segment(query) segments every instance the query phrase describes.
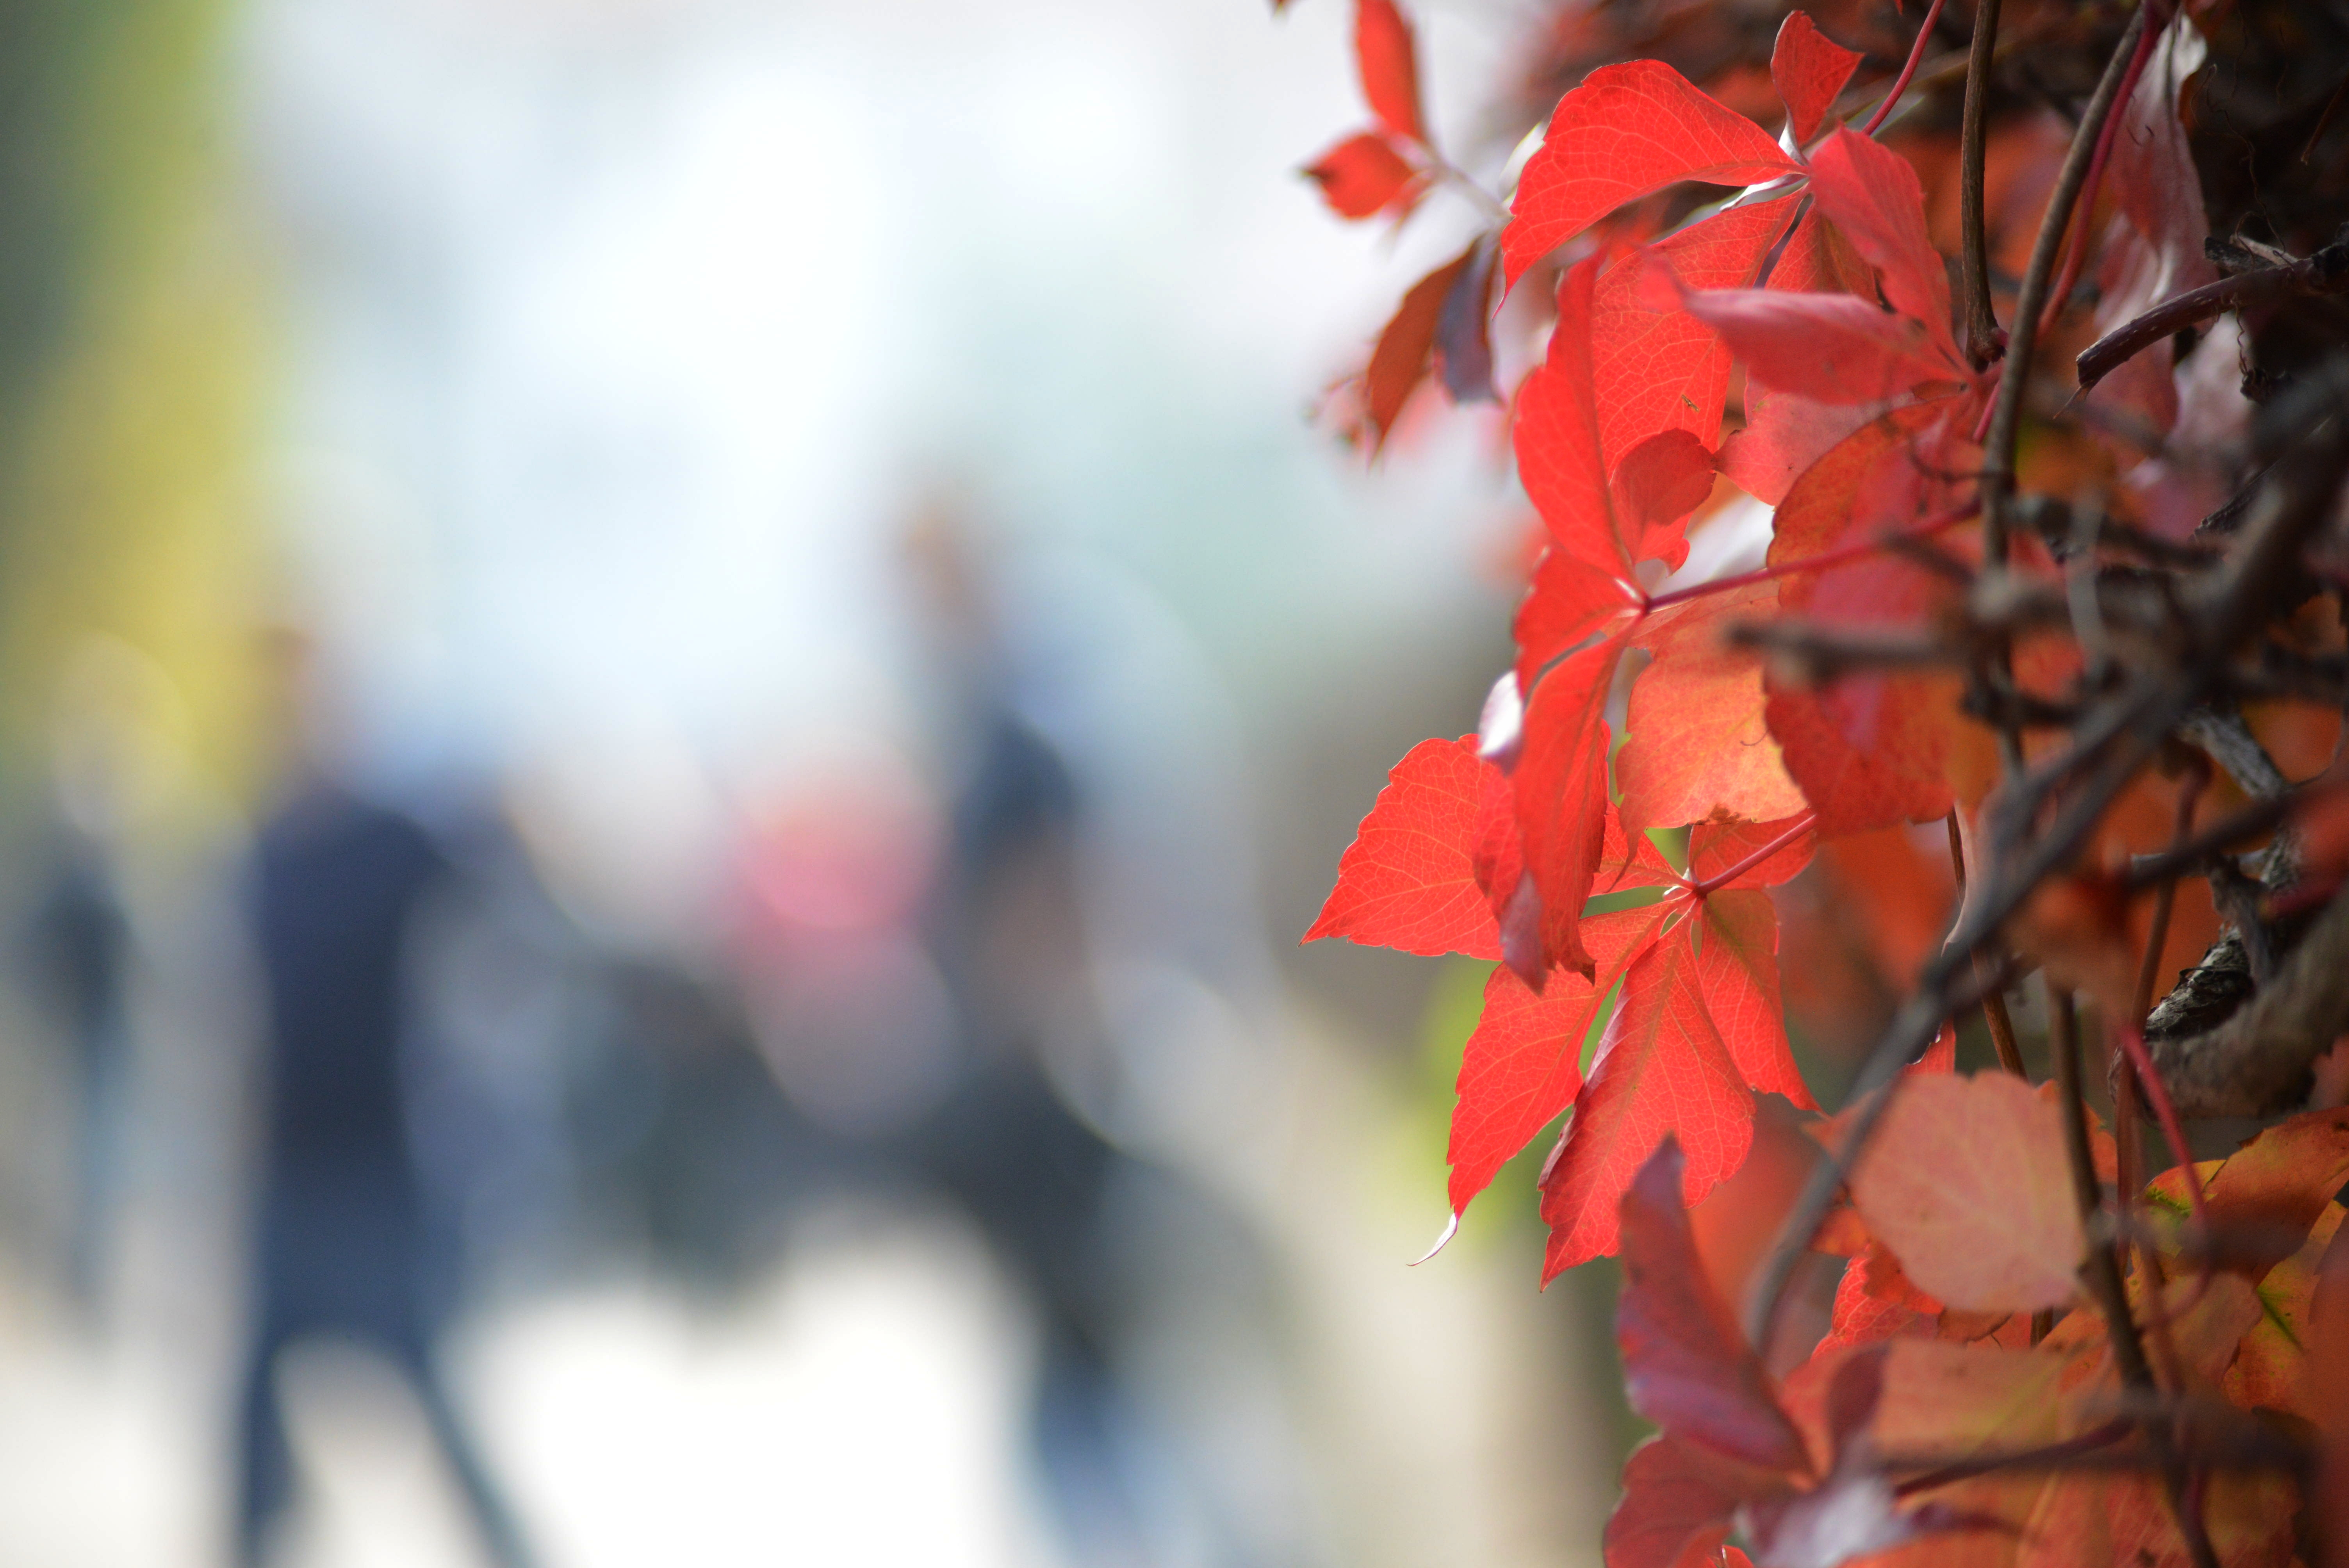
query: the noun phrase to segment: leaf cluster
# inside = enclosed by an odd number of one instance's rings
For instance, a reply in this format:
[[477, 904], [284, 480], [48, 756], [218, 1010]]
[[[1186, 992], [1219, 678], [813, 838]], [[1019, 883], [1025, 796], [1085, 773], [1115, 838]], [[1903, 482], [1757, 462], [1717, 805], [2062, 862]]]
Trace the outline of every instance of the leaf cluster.
[[[1572, 7], [1536, 35], [1485, 109], [1501, 134], [1455, 163], [1430, 137], [1414, 26], [1392, 0], [1357, 0], [1356, 61], [1371, 118], [1307, 170], [1343, 218], [1465, 223], [1466, 244], [1408, 291], [1350, 390], [1341, 425], [1374, 455], [1434, 404], [1500, 400], [1537, 533], [1515, 643], [1475, 734], [1424, 742], [1395, 766], [1309, 936], [1497, 960], [1460, 1069], [1449, 1151], [1453, 1222], [1515, 1153], [1558, 1127], [1540, 1176], [1549, 1275], [1619, 1251], [1629, 1276], [1619, 1326], [1632, 1401], [1662, 1432], [1631, 1459], [1606, 1554], [1619, 1567], [1754, 1557], [1806, 1566], [1878, 1557], [2202, 1563], [2349, 1562], [2349, 1254], [2334, 1199], [2349, 1172], [2349, 768], [2334, 760], [2348, 688], [2349, 460], [2349, 29], [2316, 9], [2261, 3], [1930, 5], [1913, 24], [1857, 3], [1772, 15], [1730, 4]], [[1891, 995], [1841, 1111], [1825, 1119], [1787, 1044], [1787, 993], [1832, 963], [1802, 892], [1826, 885], [1865, 911], [1949, 900], [1882, 969]], [[1809, 1116], [1814, 1138], [1760, 1264], [1740, 1274], [1706, 1254], [1686, 1211], [1762, 1160], [1760, 1096]], [[1823, 1333], [1790, 1344], [1782, 1309], [1803, 1257], [1845, 1259]], [[2273, 1123], [2222, 1162], [2195, 1160], [2196, 1120], [2245, 1115]], [[1955, 1076], [1955, 1026], [1981, 1010], [2002, 1070]], [[1946, 835], [1954, 875], [1924, 872], [1917, 834]]]

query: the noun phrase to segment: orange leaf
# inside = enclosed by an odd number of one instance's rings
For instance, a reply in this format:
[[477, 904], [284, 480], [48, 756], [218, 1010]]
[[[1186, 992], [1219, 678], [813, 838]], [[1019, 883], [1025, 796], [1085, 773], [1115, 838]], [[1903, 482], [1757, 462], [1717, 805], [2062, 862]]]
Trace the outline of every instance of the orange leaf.
[[1871, 1232], [1891, 1248], [1916, 1285], [1951, 1306], [1978, 1311], [2028, 1312], [2070, 1301], [2086, 1243], [2067, 1171], [2058, 1115], [2024, 1083], [2003, 1073], [1904, 1077], [1851, 1181], [1854, 1202]]
[[1756, 656], [1725, 645], [1723, 630], [1735, 621], [1765, 619], [1777, 604], [1777, 583], [1764, 583], [1664, 608], [1646, 618], [1634, 635], [1634, 644], [1652, 652], [1655, 662], [1632, 684], [1626, 738], [1614, 761], [1624, 820], [1635, 827], [1671, 827], [1723, 817], [1764, 821], [1792, 816], [1805, 809], [1805, 798], [1784, 766], [1779, 747], [1765, 724], [1762, 666]]

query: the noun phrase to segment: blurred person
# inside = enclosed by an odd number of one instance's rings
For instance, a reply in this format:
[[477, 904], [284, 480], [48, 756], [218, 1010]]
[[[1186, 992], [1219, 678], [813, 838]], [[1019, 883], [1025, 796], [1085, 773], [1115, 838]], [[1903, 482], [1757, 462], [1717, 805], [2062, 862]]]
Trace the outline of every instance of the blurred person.
[[26, 934], [27, 976], [65, 1045], [72, 1100], [72, 1173], [62, 1272], [67, 1293], [87, 1325], [101, 1325], [105, 1315], [109, 1266], [122, 1202], [134, 1057], [131, 993], [137, 951], [124, 880], [138, 849], [133, 841], [156, 792], [153, 727], [168, 697], [168, 681], [145, 655], [116, 639], [92, 636], [67, 662], [51, 732], [51, 781], [44, 872]]
[[413, 1017], [404, 961], [419, 909], [451, 870], [430, 837], [410, 818], [361, 799], [332, 776], [310, 639], [283, 629], [266, 637], [267, 686], [282, 756], [278, 800], [256, 836], [250, 873], [254, 937], [264, 993], [267, 1047], [251, 1332], [241, 1398], [234, 1556], [241, 1568], [260, 1564], [295, 1490], [292, 1456], [272, 1376], [282, 1350], [308, 1335], [348, 1336], [382, 1353], [409, 1379], [491, 1558], [502, 1568], [532, 1562], [518, 1523], [490, 1476], [439, 1372], [434, 1351], [453, 1304], [454, 1236], [428, 1202], [413, 1150], [402, 1060]]
[[1102, 1003], [1092, 927], [1098, 886], [1086, 873], [1100, 810], [1068, 745], [1036, 717], [1025, 640], [1055, 631], [1009, 618], [972, 523], [950, 498], [926, 503], [905, 538], [905, 559], [944, 702], [939, 726], [958, 765], [924, 927], [951, 1003], [959, 1058], [950, 1085], [910, 1138], [910, 1163], [968, 1212], [1036, 1313], [1040, 1341], [1030, 1432], [1068, 1542], [1081, 1563], [1150, 1563], [1177, 1557], [1235, 1564], [1302, 1554], [1183, 1461], [1161, 1406], [1132, 1374], [1151, 1307], [1180, 1286], [1167, 1277], [1184, 1244], [1207, 1241], [1217, 1290], [1249, 1300], [1248, 1315], [1269, 1316], [1263, 1261], [1251, 1238], [1203, 1189], [1162, 1162], [1139, 1157], [1115, 1134], [1127, 1068]]

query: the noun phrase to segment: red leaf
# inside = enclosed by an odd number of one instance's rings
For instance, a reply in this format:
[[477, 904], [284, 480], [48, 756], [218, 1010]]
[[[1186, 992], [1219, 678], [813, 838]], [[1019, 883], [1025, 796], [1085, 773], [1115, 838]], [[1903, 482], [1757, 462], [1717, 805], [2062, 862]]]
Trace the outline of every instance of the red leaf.
[[1789, 13], [1776, 37], [1770, 64], [1773, 81], [1788, 111], [1792, 140], [1797, 145], [1807, 142], [1863, 57], [1861, 53], [1841, 47], [1826, 38], [1803, 11]]
[[[1744, 399], [1745, 427], [1723, 443], [1721, 470], [1750, 494], [1775, 506], [1783, 500], [1795, 479], [1866, 419], [1867, 410], [1847, 404], [1822, 402], [1748, 381]], [[1780, 292], [1856, 293], [1874, 288], [1868, 267], [1812, 207], [1797, 222], [1767, 281], [1766, 287]], [[1680, 279], [1686, 287], [1738, 286], [1734, 284], [1707, 285], [1683, 271]]]
[[[1946, 814], [1953, 799], [1948, 771], [1961, 732], [1948, 678], [1937, 676], [1854, 675], [1820, 690], [1785, 683], [1770, 674], [1765, 714], [1786, 766], [1819, 818], [1819, 833], [1827, 837]], [[1778, 508], [1770, 560], [1774, 566], [1802, 560], [1916, 524], [1948, 491], [1929, 471], [1968, 472], [1971, 463], [1944, 449], [1936, 465], [1929, 441], [1948, 404], [1908, 407], [1868, 422], [1803, 474]], [[1827, 624], [1885, 630], [1919, 630], [1949, 589], [1914, 564], [1878, 552], [1826, 571], [1795, 574], [1781, 581], [1781, 608]]]
[[1803, 1109], [1817, 1109], [1794, 1061], [1785, 1032], [1778, 981], [1776, 914], [1768, 894], [1756, 891], [1722, 891], [1702, 900], [1703, 927], [1698, 962], [1699, 987], [1714, 1024], [1747, 1085], [1757, 1090], [1780, 1094]]
[[1506, 954], [1531, 985], [1557, 965], [1589, 975], [1594, 963], [1577, 933], [1582, 909], [1590, 893], [1606, 831], [1608, 727], [1602, 716], [1624, 639], [1615, 636], [1568, 655], [1542, 676], [1526, 707], [1522, 754], [1513, 776], [1526, 866], [1539, 899], [1538, 954]]
[[1945, 1022], [1933, 1043], [1916, 1062], [1910, 1064], [1902, 1071], [1911, 1074], [1950, 1074], [1955, 1071], [1957, 1036], [1953, 1025]]
[[1631, 687], [1625, 740], [1614, 758], [1625, 822], [1638, 828], [1672, 827], [1722, 816], [1769, 821], [1800, 812], [1806, 802], [1785, 769], [1765, 722], [1762, 666], [1754, 655], [1725, 645], [1723, 630], [1735, 621], [1767, 618], [1777, 608], [1777, 584], [1766, 583], [1667, 607], [1642, 621], [1633, 640], [1655, 657]]
[[1679, 1144], [1667, 1136], [1623, 1187], [1619, 1209], [1625, 1281], [1618, 1314], [1618, 1335], [1630, 1405], [1673, 1439], [1766, 1470], [1805, 1476], [1811, 1468], [1804, 1439], [1775, 1397], [1769, 1377], [1706, 1275], [1692, 1235], [1682, 1195], [1686, 1183]]
[[1685, 428], [1667, 428], [1640, 442], [1622, 457], [1610, 477], [1610, 491], [1619, 528], [1639, 559], [1660, 559], [1674, 566], [1686, 558], [1686, 547], [1682, 535], [1687, 519], [1713, 492], [1714, 471], [1712, 453], [1697, 436]]
[[1768, 387], [1832, 405], [1886, 402], [1926, 382], [1958, 378], [1924, 325], [1852, 295], [1745, 289], [1690, 293], [1684, 308], [1717, 331], [1754, 378]]
[[[2106, 180], [2119, 210], [2108, 232], [2097, 273], [2099, 289], [2095, 321], [2099, 334], [2133, 318], [2164, 300], [2212, 281], [2216, 273], [2204, 253], [2207, 222], [2199, 177], [2178, 110], [2180, 88], [2204, 52], [2191, 24], [2178, 20], [2155, 43], [2135, 91], [2114, 126]], [[2134, 415], [2160, 434], [2168, 434], [2178, 418], [2179, 395], [2172, 375], [2175, 344], [2166, 338], [2140, 354], [2092, 390], [2089, 400], [2099, 407]]]
[[1825, 1356], [1842, 1346], [1873, 1345], [1906, 1333], [1921, 1332], [1922, 1314], [1906, 1299], [1874, 1287], [1868, 1266], [1877, 1257], [1890, 1258], [1878, 1243], [1870, 1243], [1869, 1250], [1850, 1260], [1839, 1283], [1832, 1309], [1829, 1332], [1814, 1350], [1814, 1357]]
[[1522, 689], [1532, 689], [1546, 665], [1640, 609], [1640, 603], [1631, 586], [1620, 578], [1555, 546], [1546, 551], [1535, 570], [1531, 589], [1517, 613], [1513, 631], [1520, 651], [1515, 670]]
[[1363, 375], [1365, 412], [1371, 434], [1371, 449], [1375, 451], [1391, 430], [1403, 406], [1429, 368], [1440, 311], [1454, 284], [1468, 265], [1474, 254], [1475, 247], [1423, 277], [1406, 293], [1396, 314], [1381, 334]]
[[1599, 258], [1589, 258], [1568, 271], [1558, 286], [1557, 315], [1544, 363], [1527, 375], [1519, 390], [1513, 437], [1521, 481], [1542, 517], [1554, 543], [1574, 558], [1628, 579], [1637, 557], [1628, 549], [1614, 515], [1609, 469], [1602, 446], [1592, 364], [1592, 301]]
[[[1799, 873], [1808, 863], [1816, 847], [1813, 836], [1807, 833], [1789, 838], [1789, 830], [1799, 825], [1795, 820], [1701, 824], [1692, 831], [1690, 842], [1690, 877], [1727, 890], [1779, 886]], [[1771, 852], [1758, 861], [1753, 858], [1765, 850]]]
[[1486, 779], [1500, 778], [1500, 770], [1478, 757], [1475, 736], [1454, 740], [1432, 739], [1420, 743], [1399, 762], [1340, 862], [1338, 880], [1305, 941], [1334, 937], [1427, 955], [1458, 953], [1479, 958], [1499, 957], [1498, 927], [1473, 866]]
[[1421, 182], [1419, 171], [1401, 156], [1382, 135], [1366, 130], [1333, 147], [1302, 172], [1317, 182], [1326, 201], [1339, 214], [1352, 221], [1368, 218], [1393, 206], [1406, 211]]
[[1464, 1051], [1447, 1156], [1452, 1168], [1447, 1195], [1454, 1214], [1460, 1215], [1504, 1164], [1570, 1107], [1581, 1087], [1580, 1060], [1586, 1037], [1624, 968], [1651, 940], [1668, 911], [1660, 904], [1589, 917], [1581, 929], [1597, 959], [1597, 974], [1589, 979], [1568, 970], [1556, 972], [1537, 995], [1506, 965], [1495, 968], [1486, 984], [1484, 1012]]
[[1551, 118], [1543, 143], [1527, 161], [1520, 178], [1503, 242], [1506, 278], [1511, 284], [1537, 259], [1626, 202], [1684, 180], [1717, 185], [1745, 185], [1793, 172], [1797, 167], [1765, 131], [1695, 88], [1670, 66], [1655, 60], [1639, 60], [1597, 68], [1562, 99]]
[[1951, 298], [1945, 266], [1927, 234], [1921, 186], [1909, 161], [1873, 139], [1839, 128], [1811, 156], [1812, 193], [1819, 210], [1877, 271], [1884, 296], [1897, 312], [1923, 327], [1948, 376], [1961, 377], [1968, 375], [1951, 330]]
[[1764, 711], [1769, 728], [1780, 744], [1785, 764], [1820, 820], [1822, 834], [1838, 834], [1945, 816], [1954, 799], [1942, 769], [1947, 720], [1937, 710], [1949, 708], [1958, 697], [1954, 684], [1857, 677], [1823, 689], [1772, 689]]
[[1602, 458], [1611, 469], [1636, 443], [1661, 430], [1688, 429], [1705, 446], [1716, 446], [1732, 366], [1730, 352], [1713, 330], [1680, 307], [1676, 292], [1647, 286], [1653, 278], [1675, 276], [1690, 289], [1732, 289], [1750, 283], [1797, 204], [1784, 200], [1751, 203], [1715, 214], [1623, 258], [1597, 279], [1592, 299], [1590, 366]]
[[1425, 146], [1427, 139], [1421, 109], [1415, 46], [1411, 27], [1392, 0], [1357, 0], [1355, 38], [1358, 67], [1365, 99], [1381, 124], [1391, 132]]
[[1702, 1464], [1668, 1436], [1647, 1440], [1630, 1456], [1623, 1470], [1622, 1494], [1608, 1522], [1603, 1539], [1604, 1568], [1669, 1568], [1710, 1559], [1725, 1534], [1739, 1498], [1717, 1480], [1718, 1466]]
[[1693, 1202], [1741, 1165], [1752, 1138], [1753, 1097], [1709, 1013], [1686, 921], [1632, 963], [1573, 1118], [1544, 1182], [1543, 1217], [1551, 1226], [1544, 1278], [1617, 1248], [1619, 1202], [1640, 1167], [1668, 1134], [1675, 1134], [1689, 1153], [1681, 1178], [1681, 1204]]

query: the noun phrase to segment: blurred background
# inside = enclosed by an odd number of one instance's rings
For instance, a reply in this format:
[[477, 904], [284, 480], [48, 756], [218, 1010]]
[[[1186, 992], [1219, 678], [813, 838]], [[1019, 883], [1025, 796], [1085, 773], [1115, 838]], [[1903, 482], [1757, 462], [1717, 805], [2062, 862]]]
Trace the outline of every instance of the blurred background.
[[[0, 1562], [32, 1564], [1508, 1564], [1590, 1560], [1627, 1429], [1608, 1368], [1605, 1270], [1539, 1292], [1530, 1172], [1505, 1176], [1439, 1259], [1444, 1115], [1481, 969], [1298, 943], [1386, 768], [1418, 738], [1471, 729], [1504, 642], [1522, 519], [1486, 414], [1410, 422], [1375, 470], [1314, 420], [1320, 391], [1356, 368], [1394, 299], [1475, 222], [1433, 212], [1401, 239], [1330, 218], [1296, 169], [1361, 119], [1337, 0], [5, 0], [0, 22]], [[1505, 156], [1515, 130], [1444, 124], [1544, 7], [1422, 6], [1438, 128]]]

